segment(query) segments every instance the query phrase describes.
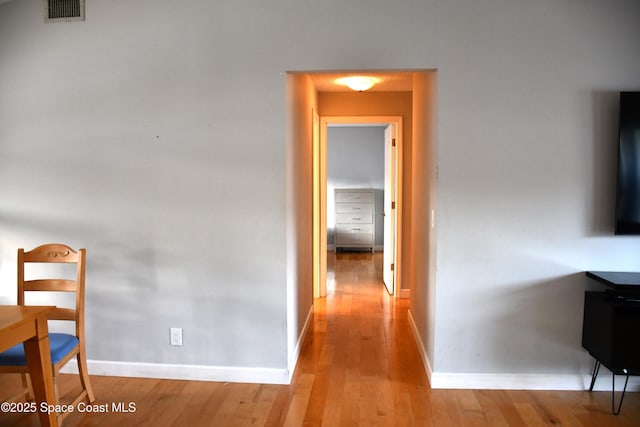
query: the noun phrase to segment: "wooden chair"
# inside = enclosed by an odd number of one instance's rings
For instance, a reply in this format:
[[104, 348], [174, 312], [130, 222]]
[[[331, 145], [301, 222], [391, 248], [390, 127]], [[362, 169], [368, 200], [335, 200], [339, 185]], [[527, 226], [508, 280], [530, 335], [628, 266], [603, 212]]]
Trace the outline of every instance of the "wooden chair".
[[[75, 251], [65, 244], [44, 244], [26, 253], [22, 248], [18, 250], [18, 305], [25, 305], [25, 294], [42, 291], [49, 292], [68, 292], [75, 293], [75, 308], [63, 308], [57, 307], [49, 313], [49, 320], [75, 321], [75, 335], [63, 333], [49, 333], [50, 346], [56, 398], [58, 404], [60, 398], [56, 383], [56, 377], [62, 367], [75, 356], [76, 357], [82, 390], [71, 403], [74, 407], [86, 397], [89, 403], [94, 402], [94, 396], [89, 379], [87, 367], [84, 334], [84, 302], [86, 249]], [[29, 263], [59, 263], [67, 264], [71, 263], [76, 265], [75, 280], [53, 278], [30, 280], [25, 280], [25, 265]], [[0, 353], [0, 373], [5, 372], [21, 373], [25, 387], [24, 396], [28, 399], [33, 399], [23, 346], [19, 345]], [[59, 423], [69, 413], [58, 413]]]

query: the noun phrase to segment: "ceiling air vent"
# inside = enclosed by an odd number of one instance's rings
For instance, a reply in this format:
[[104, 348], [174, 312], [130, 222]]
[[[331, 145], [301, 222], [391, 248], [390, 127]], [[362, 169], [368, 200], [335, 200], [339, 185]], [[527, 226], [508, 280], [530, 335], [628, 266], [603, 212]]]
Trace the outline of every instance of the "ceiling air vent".
[[44, 0], [45, 14], [45, 22], [59, 22], [80, 21], [84, 21], [85, 17], [85, 4], [84, 0]]

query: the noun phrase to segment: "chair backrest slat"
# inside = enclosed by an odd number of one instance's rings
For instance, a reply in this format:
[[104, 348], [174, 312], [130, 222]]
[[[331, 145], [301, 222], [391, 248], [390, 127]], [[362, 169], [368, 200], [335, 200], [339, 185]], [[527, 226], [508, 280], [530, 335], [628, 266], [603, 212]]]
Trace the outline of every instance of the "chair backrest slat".
[[75, 280], [61, 279], [39, 279], [35, 280], [24, 281], [24, 291], [40, 291], [63, 292], [77, 292], [77, 283]]
[[24, 253], [24, 262], [58, 263], [73, 263], [78, 262], [80, 255], [80, 251], [77, 252], [68, 246], [61, 244], [46, 244], [37, 247], [30, 251]]
[[48, 312], [47, 316], [49, 320], [61, 320], [76, 321], [76, 310], [73, 309], [57, 307]]

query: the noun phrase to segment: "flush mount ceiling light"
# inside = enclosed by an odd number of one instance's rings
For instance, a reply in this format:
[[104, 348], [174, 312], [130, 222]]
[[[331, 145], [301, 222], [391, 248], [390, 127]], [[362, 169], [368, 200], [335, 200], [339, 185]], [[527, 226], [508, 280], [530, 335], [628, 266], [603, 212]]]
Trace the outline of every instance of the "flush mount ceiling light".
[[379, 82], [379, 79], [367, 76], [351, 76], [337, 79], [336, 83], [346, 86], [355, 91], [365, 91], [369, 89]]

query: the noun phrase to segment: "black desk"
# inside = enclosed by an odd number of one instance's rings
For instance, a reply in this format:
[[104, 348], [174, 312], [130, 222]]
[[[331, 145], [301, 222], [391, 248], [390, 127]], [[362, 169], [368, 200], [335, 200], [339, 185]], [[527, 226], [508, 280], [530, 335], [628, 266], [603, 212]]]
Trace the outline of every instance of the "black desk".
[[582, 345], [596, 360], [591, 382], [590, 391], [593, 389], [600, 366], [603, 365], [613, 372], [613, 394], [615, 391], [615, 374], [626, 376], [623, 392], [617, 410], [615, 406], [615, 397], [612, 393], [612, 412], [617, 415], [621, 408], [628, 381], [630, 375], [640, 375], [640, 273], [630, 272], [586, 272], [587, 277], [591, 278], [605, 285], [606, 289], [600, 292], [590, 291], [585, 292]]
[[586, 276], [595, 280], [607, 286], [612, 293], [622, 296], [629, 296], [640, 295], [640, 272], [615, 272], [593, 271], [587, 271]]

